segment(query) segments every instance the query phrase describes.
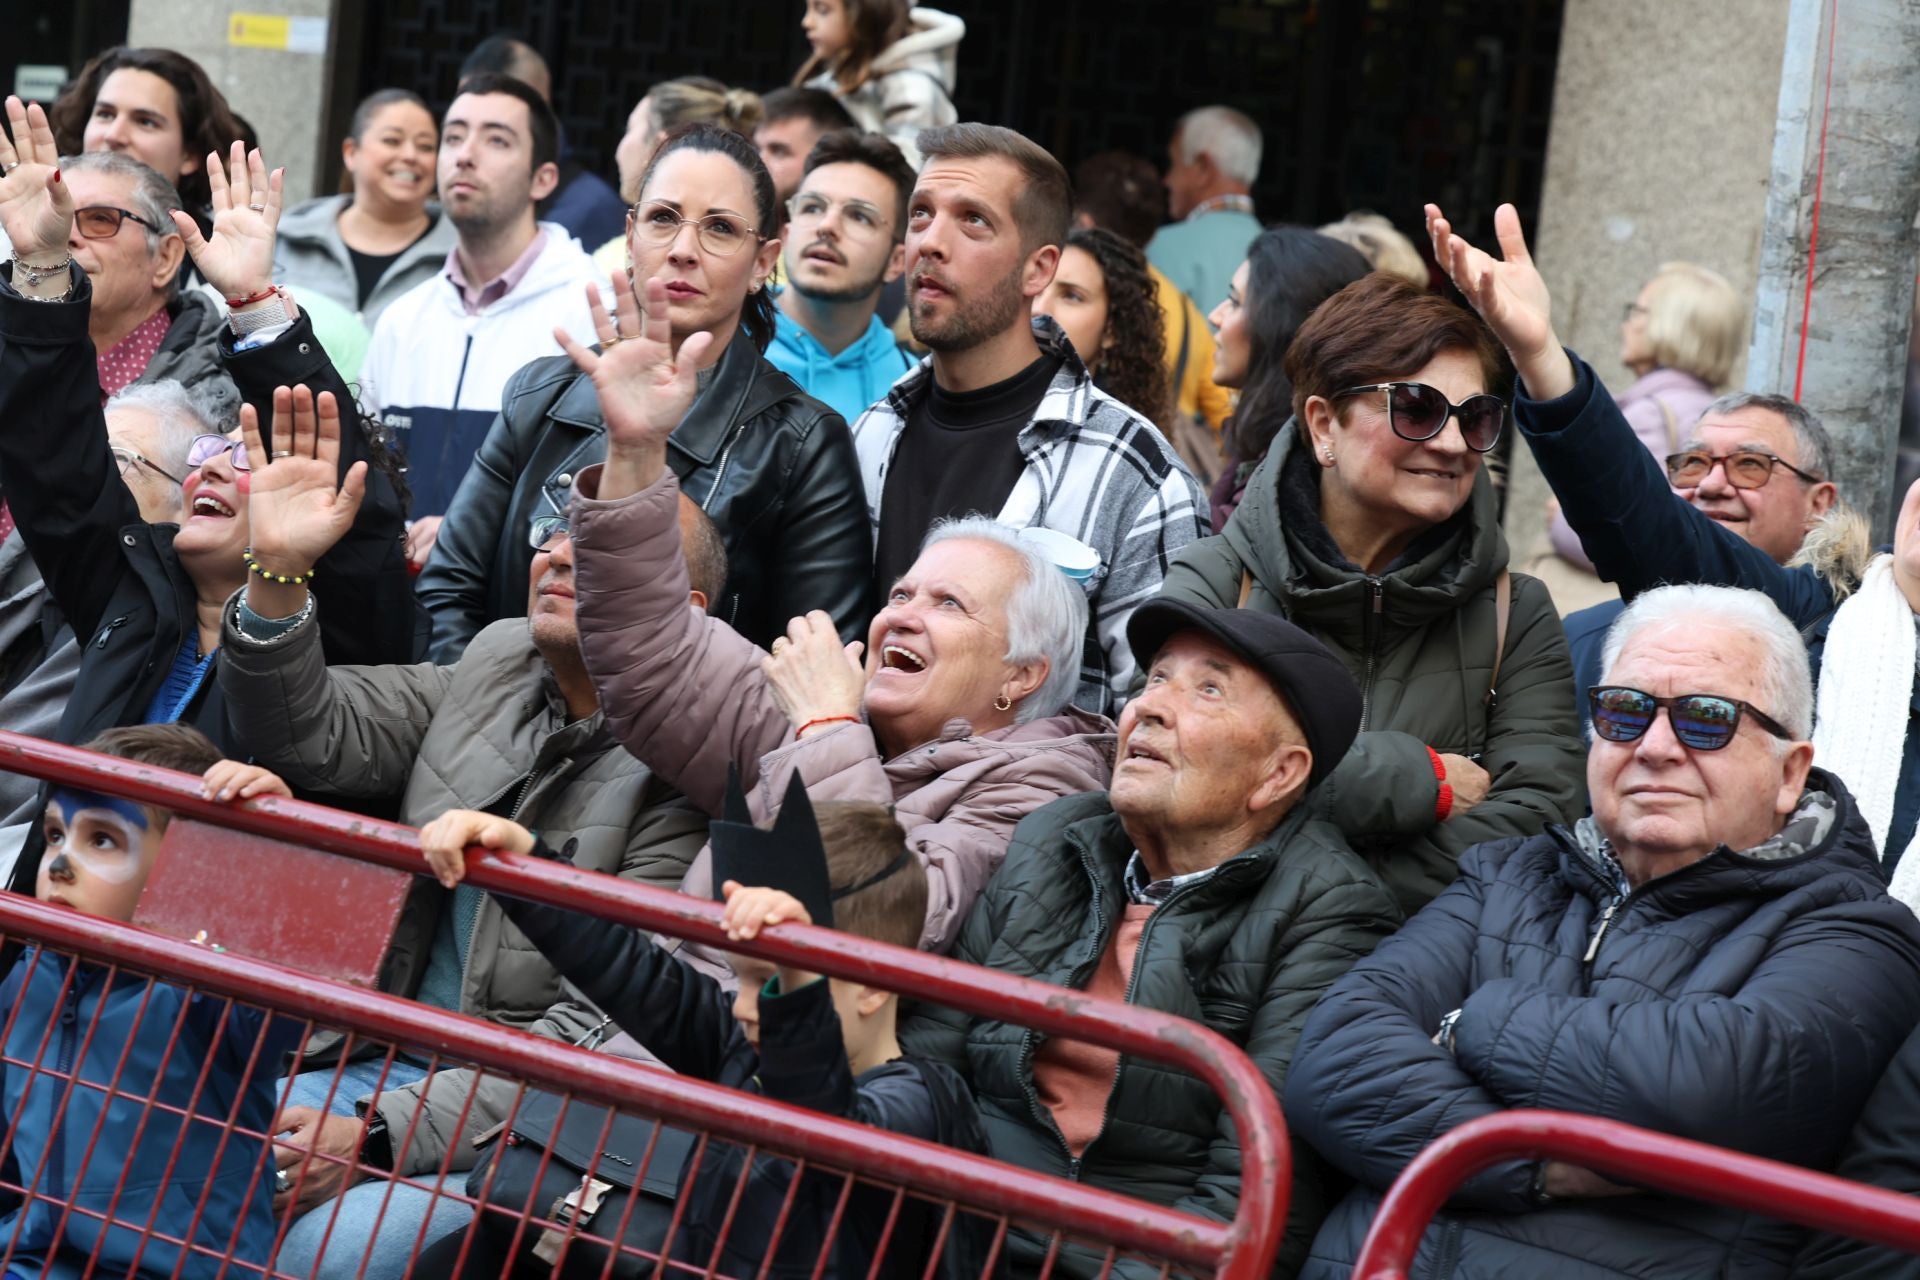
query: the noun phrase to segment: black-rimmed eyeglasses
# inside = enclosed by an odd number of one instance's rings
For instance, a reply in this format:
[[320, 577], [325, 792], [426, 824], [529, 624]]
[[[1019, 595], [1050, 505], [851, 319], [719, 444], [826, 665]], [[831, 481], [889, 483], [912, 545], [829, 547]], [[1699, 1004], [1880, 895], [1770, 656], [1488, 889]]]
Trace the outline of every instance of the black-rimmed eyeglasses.
[[124, 220], [130, 219], [156, 234], [161, 234], [161, 228], [132, 211], [112, 206], [87, 206], [75, 210], [75, 225], [83, 238], [97, 240], [111, 239], [118, 234]]

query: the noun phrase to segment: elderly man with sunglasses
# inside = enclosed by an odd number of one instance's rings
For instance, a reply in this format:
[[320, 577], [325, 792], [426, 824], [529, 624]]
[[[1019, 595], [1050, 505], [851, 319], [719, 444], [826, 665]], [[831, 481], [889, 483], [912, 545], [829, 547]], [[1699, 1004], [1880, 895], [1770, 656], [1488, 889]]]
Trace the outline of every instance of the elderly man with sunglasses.
[[[1809, 1167], [1832, 1168], [1855, 1115], [1920, 1013], [1920, 921], [1889, 896], [1867, 821], [1842, 782], [1813, 765], [1811, 676], [1800, 634], [1762, 594], [1723, 587], [1676, 585], [1640, 594], [1607, 636], [1603, 683], [1587, 693], [1596, 731], [1586, 775], [1594, 813], [1571, 827], [1469, 849], [1454, 884], [1330, 989], [1304, 1028], [1285, 1091], [1289, 1126], [1358, 1183], [1318, 1236], [1302, 1280], [1348, 1276], [1381, 1194], [1424, 1146], [1466, 1121], [1508, 1108], [1544, 1108], [1595, 1115]], [[1756, 1215], [1645, 1194], [1551, 1159], [1502, 1165], [1469, 1182], [1430, 1228], [1413, 1275], [1455, 1277], [1786, 1276], [1799, 1232]]]

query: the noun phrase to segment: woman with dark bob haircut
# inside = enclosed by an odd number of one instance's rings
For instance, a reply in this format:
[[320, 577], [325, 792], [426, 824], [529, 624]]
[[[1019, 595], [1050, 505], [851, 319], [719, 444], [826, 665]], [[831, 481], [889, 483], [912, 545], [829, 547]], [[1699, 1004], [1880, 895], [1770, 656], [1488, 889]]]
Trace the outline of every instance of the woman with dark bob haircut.
[[1283, 614], [1341, 655], [1364, 691], [1363, 729], [1348, 755], [1320, 787], [1315, 802], [1380, 873], [1409, 915], [1447, 886], [1464, 847], [1499, 837], [1526, 835], [1580, 816], [1584, 767], [1567, 645], [1551, 600], [1540, 582], [1507, 571], [1508, 553], [1483, 457], [1499, 440], [1508, 416], [1499, 350], [1478, 317], [1398, 278], [1376, 272], [1339, 291], [1306, 319], [1287, 352], [1284, 370], [1292, 385], [1292, 414], [1249, 481], [1244, 500], [1221, 534], [1183, 549], [1167, 575], [1163, 595], [1216, 607], [1245, 607]]
[[[730, 569], [726, 587], [708, 610], [758, 645], [769, 645], [794, 616], [825, 609], [845, 640], [863, 636], [871, 602], [872, 546], [866, 499], [850, 431], [839, 415], [805, 393], [762, 355], [774, 332], [774, 308], [765, 283], [779, 258], [781, 217], [772, 180], [751, 140], [723, 126], [695, 123], [668, 134], [647, 162], [627, 224], [628, 279], [636, 297], [655, 279], [664, 286], [672, 349], [701, 332], [712, 337], [697, 356], [699, 395], [669, 441], [669, 461], [685, 494], [701, 505], [723, 535]], [[418, 590], [434, 619], [434, 654], [456, 654], [488, 622], [524, 613], [532, 519], [567, 514], [575, 477], [605, 457], [605, 424], [593, 382], [565, 355], [533, 361], [513, 376], [503, 394], [501, 412], [451, 503]], [[617, 340], [610, 323], [598, 335], [572, 334], [580, 342]]]
[[175, 184], [189, 212], [207, 233], [211, 225], [211, 194], [204, 163], [210, 151], [226, 156], [235, 140], [244, 141], [250, 151], [256, 144], [252, 129], [239, 119], [198, 62], [170, 49], [117, 47], [103, 51], [88, 62], [47, 113], [62, 156], [91, 151], [122, 152], [156, 170]]

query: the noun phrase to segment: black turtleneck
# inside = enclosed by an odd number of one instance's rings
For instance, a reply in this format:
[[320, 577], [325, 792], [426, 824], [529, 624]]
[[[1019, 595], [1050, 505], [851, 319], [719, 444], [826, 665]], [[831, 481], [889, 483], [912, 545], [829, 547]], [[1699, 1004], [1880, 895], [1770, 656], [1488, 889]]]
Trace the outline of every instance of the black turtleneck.
[[911, 411], [895, 448], [884, 484], [875, 559], [876, 595], [879, 601], [913, 563], [929, 526], [939, 519], [973, 513], [997, 516], [1026, 465], [1017, 443], [1018, 433], [1030, 422], [1061, 364], [1059, 357], [1042, 355], [1014, 377], [972, 392], [953, 392], [942, 389], [936, 379]]

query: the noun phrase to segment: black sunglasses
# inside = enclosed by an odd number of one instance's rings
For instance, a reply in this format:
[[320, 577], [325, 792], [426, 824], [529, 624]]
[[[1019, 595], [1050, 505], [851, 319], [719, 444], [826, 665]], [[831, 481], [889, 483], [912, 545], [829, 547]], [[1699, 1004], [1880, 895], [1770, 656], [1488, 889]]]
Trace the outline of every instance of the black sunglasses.
[[1595, 734], [1611, 742], [1632, 742], [1645, 735], [1661, 706], [1667, 708], [1674, 736], [1691, 750], [1712, 751], [1726, 747], [1733, 738], [1743, 713], [1774, 737], [1790, 741], [1794, 736], [1782, 725], [1749, 703], [1728, 697], [1700, 693], [1661, 698], [1639, 690], [1618, 686], [1593, 686], [1587, 691]]
[[562, 538], [570, 536], [570, 526], [568, 518], [564, 516], [541, 516], [531, 518], [528, 543], [534, 551], [547, 550]]
[[1463, 441], [1475, 452], [1488, 453], [1496, 447], [1504, 428], [1507, 406], [1501, 398], [1488, 393], [1474, 395], [1455, 406], [1436, 388], [1420, 382], [1395, 381], [1348, 388], [1336, 394], [1346, 396], [1385, 391], [1390, 427], [1396, 436], [1411, 442], [1424, 442], [1440, 435], [1450, 417], [1458, 417]]

